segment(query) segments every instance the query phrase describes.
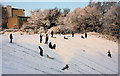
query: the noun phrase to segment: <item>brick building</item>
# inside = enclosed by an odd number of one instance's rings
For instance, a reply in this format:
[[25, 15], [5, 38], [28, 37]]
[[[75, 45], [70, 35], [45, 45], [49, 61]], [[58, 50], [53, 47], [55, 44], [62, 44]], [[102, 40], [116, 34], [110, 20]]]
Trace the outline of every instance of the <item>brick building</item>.
[[[25, 9], [22, 9], [12, 8], [12, 6], [8, 6], [3, 9], [6, 10], [7, 20], [7, 28], [21, 29], [19, 28], [23, 27], [21, 26], [27, 23], [27, 19], [30, 17], [26, 17], [25, 14]], [[3, 12], [3, 14], [4, 14], [4, 13]]]

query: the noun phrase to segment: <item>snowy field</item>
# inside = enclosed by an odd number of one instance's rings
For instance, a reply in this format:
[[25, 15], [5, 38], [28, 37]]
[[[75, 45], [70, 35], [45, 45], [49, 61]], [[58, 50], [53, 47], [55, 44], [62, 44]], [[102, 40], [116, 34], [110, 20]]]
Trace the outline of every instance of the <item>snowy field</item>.
[[[118, 44], [112, 41], [111, 41], [104, 39], [95, 37], [97, 36], [89, 35], [87, 39], [84, 39], [80, 38], [80, 35], [75, 35], [75, 37], [71, 37], [70, 35], [66, 35], [68, 36], [68, 40], [66, 40], [62, 37], [65, 35], [56, 35], [55, 34], [56, 38], [49, 38], [49, 42], [55, 43], [57, 46], [55, 50], [49, 48], [47, 44], [41, 43], [39, 43], [39, 35], [14, 35], [13, 33], [14, 38], [13, 43], [9, 43], [9, 36], [7, 35], [1, 35], [0, 38], [2, 41], [2, 46], [1, 44], [2, 50], [2, 59], [2, 73], [5, 74], [117, 74], [118, 72]], [[39, 50], [38, 46], [41, 46], [44, 50], [44, 55], [42, 58], [39, 54]], [[61, 69], [67, 64], [69, 65], [69, 69], [64, 71], [62, 70]], [[112, 56], [112, 58], [108, 57], [107, 54], [108, 50], [111, 50]], [[54, 58], [55, 59], [51, 59], [46, 56], [48, 55]]]
[[0, 75], [2, 75], [2, 37], [0, 35]]

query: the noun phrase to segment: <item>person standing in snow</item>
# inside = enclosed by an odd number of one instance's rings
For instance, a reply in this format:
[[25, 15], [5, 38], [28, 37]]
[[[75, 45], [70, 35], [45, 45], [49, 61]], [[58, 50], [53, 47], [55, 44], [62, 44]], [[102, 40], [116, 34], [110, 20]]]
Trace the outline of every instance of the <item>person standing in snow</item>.
[[40, 33], [40, 43], [42, 43], [42, 35]]
[[110, 50], [108, 50], [108, 55], [111, 59], [112, 58]]
[[43, 56], [43, 49], [39, 46], [38, 46], [40, 50], [40, 56]]
[[48, 44], [48, 38], [49, 38], [47, 33], [46, 35], [45, 44]]
[[62, 67], [64, 68], [60, 70], [63, 70], [70, 68], [69, 67], [67, 63], [65, 67]]
[[55, 49], [56, 49], [56, 44], [54, 44], [52, 48]]
[[87, 38], [87, 33], [85, 33], [85, 38]]
[[51, 37], [53, 37], [53, 31], [51, 31]]
[[74, 32], [72, 32], [72, 37], [74, 37]]
[[52, 45], [50, 41], [49, 45], [49, 49], [50, 47], [52, 50]]
[[12, 43], [12, 42], [13, 37], [11, 33], [10, 35], [10, 43]]

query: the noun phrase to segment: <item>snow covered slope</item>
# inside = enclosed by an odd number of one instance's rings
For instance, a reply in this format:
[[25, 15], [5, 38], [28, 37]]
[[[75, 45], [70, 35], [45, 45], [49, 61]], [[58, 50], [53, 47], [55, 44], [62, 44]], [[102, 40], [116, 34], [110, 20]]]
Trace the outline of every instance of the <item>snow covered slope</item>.
[[2, 75], [2, 37], [0, 35], [0, 75]]
[[[90, 35], [87, 39], [82, 39], [81, 40], [80, 35], [75, 35], [75, 37], [72, 37], [68, 36], [68, 40], [63, 39], [63, 35], [56, 35], [56, 38], [50, 38], [50, 41], [48, 41], [54, 43], [58, 46], [57, 47], [55, 50], [51, 50], [48, 46], [49, 45], [43, 43], [39, 43], [39, 35], [14, 35], [14, 40], [12, 44], [8, 42], [8, 35], [5, 35], [1, 36], [0, 35], [0, 39], [2, 37], [2, 73], [5, 74], [117, 74], [118, 72], [118, 44], [114, 42], [100, 38]], [[44, 55], [42, 58], [39, 54], [39, 50], [38, 46], [41, 46], [44, 50]], [[109, 58], [107, 55], [107, 51], [111, 49], [112, 57], [113, 58]], [[67, 64], [69, 65], [69, 69], [64, 71], [62, 70], [61, 69]], [[51, 59], [47, 57], [47, 54], [52, 57], [55, 59]]]

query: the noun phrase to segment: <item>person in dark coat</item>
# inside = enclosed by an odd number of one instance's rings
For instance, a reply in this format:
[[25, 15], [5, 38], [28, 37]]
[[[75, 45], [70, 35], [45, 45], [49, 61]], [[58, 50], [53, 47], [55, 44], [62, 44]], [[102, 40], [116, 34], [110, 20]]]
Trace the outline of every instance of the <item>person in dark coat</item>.
[[45, 44], [48, 44], [48, 38], [49, 40], [48, 34], [46, 34]]
[[74, 32], [72, 32], [72, 37], [74, 37]]
[[56, 44], [54, 44], [53, 47], [53, 49], [56, 49]]
[[40, 50], [40, 56], [43, 56], [43, 49], [39, 46], [38, 46]]
[[50, 47], [52, 50], [52, 45], [50, 41], [49, 45], [49, 49]]
[[53, 31], [51, 31], [51, 37], [53, 37]]
[[40, 33], [40, 43], [42, 43], [42, 35]]
[[69, 67], [67, 63], [65, 67], [64, 66], [62, 70], [68, 69]]
[[12, 43], [12, 42], [13, 37], [11, 33], [10, 35], [10, 43]]
[[87, 38], [87, 33], [85, 33], [85, 38]]
[[108, 55], [111, 59], [112, 58], [110, 50], [108, 50]]

